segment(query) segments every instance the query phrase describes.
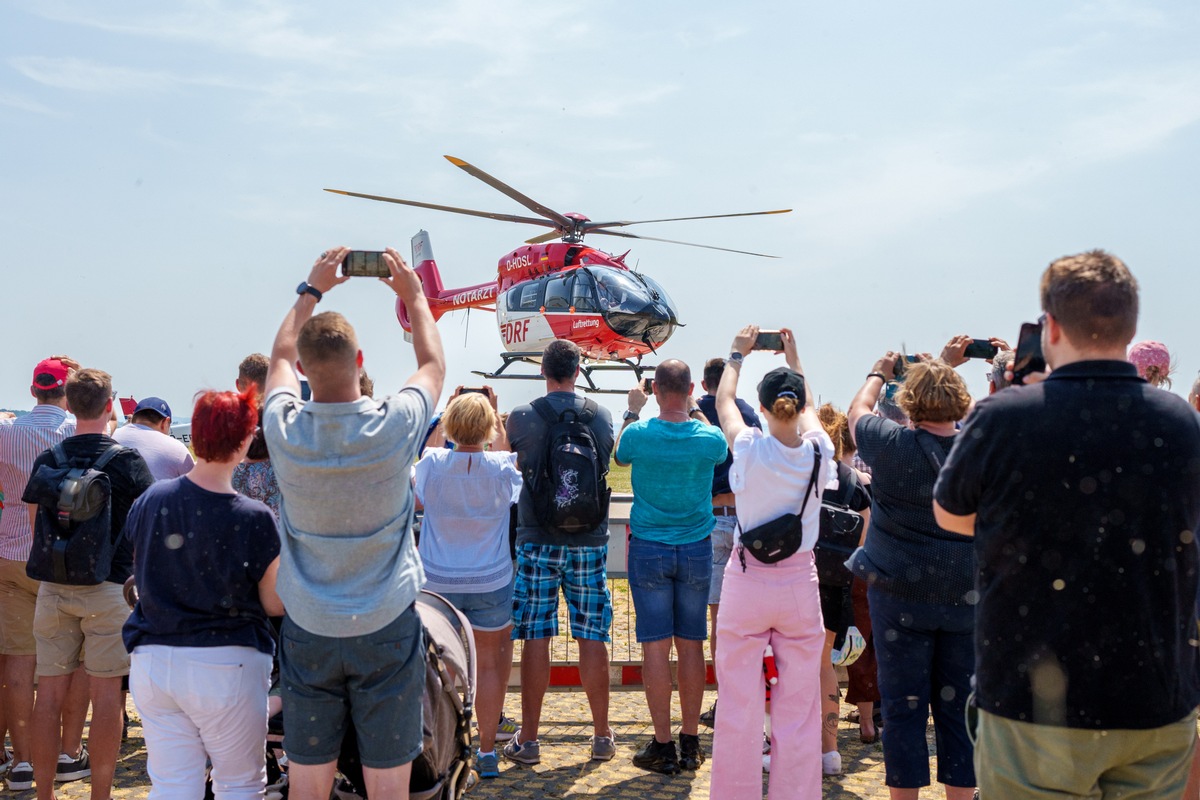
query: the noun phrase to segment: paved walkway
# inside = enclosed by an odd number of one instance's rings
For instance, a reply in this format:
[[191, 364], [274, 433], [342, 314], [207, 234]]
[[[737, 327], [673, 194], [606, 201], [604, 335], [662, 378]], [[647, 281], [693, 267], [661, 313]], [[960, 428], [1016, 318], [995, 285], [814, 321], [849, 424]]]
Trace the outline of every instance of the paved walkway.
[[[542, 763], [532, 768], [501, 760], [501, 778], [481, 782], [466, 795], [473, 800], [523, 800], [527, 798], [637, 798], [641, 800], [708, 800], [710, 765], [708, 761], [697, 771], [672, 778], [638, 770], [629, 760], [652, 732], [642, 692], [613, 692], [609, 714], [618, 742], [618, 754], [610, 763], [589, 762], [590, 718], [582, 691], [547, 693], [543, 718], [547, 723], [542, 730]], [[884, 800], [889, 796], [883, 784], [882, 751], [879, 744], [863, 745], [859, 740], [857, 724], [842, 721], [839, 738], [845, 774], [824, 780], [824, 799], [867, 798]], [[131, 718], [129, 737], [122, 749], [113, 796], [116, 800], [147, 798], [150, 783], [145, 771], [145, 751], [138, 720]], [[64, 800], [86, 800], [90, 794], [87, 780], [59, 785], [57, 795]], [[512, 715], [520, 711], [519, 694], [509, 693], [505, 707]], [[35, 790], [4, 793], [15, 800], [34, 800]], [[701, 741], [706, 753], [711, 752], [711, 731], [701, 726]], [[843, 715], [853, 708], [843, 704]], [[705, 708], [715, 695], [708, 694]]]

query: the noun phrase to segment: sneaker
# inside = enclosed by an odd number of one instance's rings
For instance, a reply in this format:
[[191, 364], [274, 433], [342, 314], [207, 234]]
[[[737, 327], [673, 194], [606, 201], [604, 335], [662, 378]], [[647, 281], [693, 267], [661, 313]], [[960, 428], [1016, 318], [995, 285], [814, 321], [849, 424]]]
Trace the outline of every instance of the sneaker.
[[823, 775], [827, 776], [838, 775], [842, 774], [842, 765], [840, 753], [837, 751], [831, 751], [822, 754], [822, 767]]
[[4, 747], [2, 755], [3, 759], [0, 763], [0, 776], [3, 776], [14, 765], [14, 757], [12, 751]]
[[504, 756], [513, 762], [529, 765], [535, 765], [540, 763], [540, 743], [536, 740], [528, 742], [519, 741], [520, 729], [514, 735], [504, 746], [502, 750]]
[[519, 728], [518, 724], [513, 720], [501, 714], [495, 736], [495, 741], [502, 743], [511, 740]]
[[680, 754], [679, 761], [680, 767], [684, 770], [695, 771], [705, 760], [705, 756], [700, 744], [698, 735], [679, 734], [679, 750]]
[[89, 755], [85, 745], [81, 745], [79, 756], [73, 757], [64, 753], [59, 755], [55, 780], [57, 782], [68, 782], [90, 777], [91, 773]]
[[344, 777], [336, 781], [333, 788], [332, 797], [333, 800], [362, 800], [363, 795], [359, 793], [355, 785], [350, 781]]
[[680, 771], [680, 765], [675, 742], [659, 743], [655, 738], [651, 737], [648, 743], [635, 753], [632, 760], [633, 764], [640, 768], [667, 775], [677, 775]]
[[288, 790], [288, 775], [284, 771], [276, 783], [270, 784], [265, 787], [265, 791], [264, 800], [285, 800]]
[[32, 788], [33, 784], [33, 769], [31, 763], [24, 761], [15, 764], [9, 771], [7, 778], [8, 788], [12, 791], [20, 791]]
[[711, 707], [700, 715], [699, 722], [710, 728], [715, 728], [716, 710], [716, 704], [715, 700]]
[[609, 736], [597, 736], [593, 735], [591, 738], [591, 761], [609, 761], [615, 756], [616, 750], [615, 735], [610, 727], [609, 732]]
[[762, 764], [763, 772], [768, 773], [770, 772], [771, 757], [769, 753], [766, 755], [762, 756]]
[[491, 779], [498, 778], [500, 774], [498, 766], [498, 758], [494, 752], [486, 755], [479, 754], [477, 750], [476, 769], [481, 779]]

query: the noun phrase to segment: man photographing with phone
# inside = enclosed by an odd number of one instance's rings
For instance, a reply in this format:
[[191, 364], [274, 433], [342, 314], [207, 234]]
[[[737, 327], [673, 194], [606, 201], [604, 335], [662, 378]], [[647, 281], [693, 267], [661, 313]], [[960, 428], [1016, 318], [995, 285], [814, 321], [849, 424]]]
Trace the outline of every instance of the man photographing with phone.
[[[442, 387], [445, 369], [441, 342], [418, 277], [394, 248], [383, 252], [390, 275], [379, 278], [408, 306], [417, 368], [402, 390], [377, 401], [361, 396], [359, 378], [364, 358], [352, 325], [336, 311], [312, 315], [324, 295], [350, 278], [337, 272], [349, 250], [335, 247], [319, 256], [275, 338], [268, 371], [262, 425], [281, 492], [281, 560], [276, 588], [288, 612], [281, 633], [281, 678], [290, 792], [294, 800], [325, 800], [329, 795], [348, 717], [354, 721], [369, 796], [382, 798], [407, 796], [412, 761], [422, 750], [421, 698], [424, 684], [421, 626], [413, 605], [425, 577], [410, 533], [414, 505], [409, 474]], [[309, 379], [313, 400], [301, 401], [297, 370]]]

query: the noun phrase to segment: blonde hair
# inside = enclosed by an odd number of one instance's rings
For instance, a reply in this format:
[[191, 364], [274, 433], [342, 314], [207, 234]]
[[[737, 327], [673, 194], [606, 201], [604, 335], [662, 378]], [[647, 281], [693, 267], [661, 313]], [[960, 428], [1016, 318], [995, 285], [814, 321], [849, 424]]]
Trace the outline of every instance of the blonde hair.
[[846, 453], [855, 451], [849, 435], [849, 427], [847, 415], [830, 403], [825, 403], [817, 409], [817, 416], [822, 426], [832, 440], [834, 447], [834, 461], [840, 461]]
[[954, 369], [944, 362], [935, 360], [919, 362], [908, 366], [906, 378], [897, 397], [897, 403], [913, 423], [926, 422], [954, 422], [962, 419], [970, 408], [971, 398], [964, 381]]
[[799, 402], [796, 398], [790, 397], [777, 397], [769, 411], [770, 414], [781, 422], [787, 422], [791, 421], [797, 417], [801, 407]]
[[494, 438], [496, 423], [496, 414], [487, 398], [483, 394], [469, 393], [452, 398], [442, 416], [441, 422], [446, 438], [458, 445], [473, 446], [488, 443]]

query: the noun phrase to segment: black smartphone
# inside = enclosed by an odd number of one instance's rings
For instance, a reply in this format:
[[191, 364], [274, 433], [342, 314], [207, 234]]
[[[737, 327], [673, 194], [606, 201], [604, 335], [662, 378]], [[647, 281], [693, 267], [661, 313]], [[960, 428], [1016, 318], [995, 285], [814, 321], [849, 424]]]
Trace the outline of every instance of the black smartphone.
[[760, 330], [757, 335], [756, 340], [752, 348], [754, 350], [783, 351], [783, 343], [781, 331], [776, 331]]
[[895, 379], [903, 382], [906, 370], [906, 364], [916, 363], [920, 361], [920, 356], [912, 354], [905, 354], [902, 358], [898, 358], [895, 363], [894, 372]]
[[390, 269], [382, 257], [384, 255], [382, 251], [365, 251], [351, 250], [345, 257], [342, 263], [341, 272], [343, 276], [360, 277], [389, 277]]
[[1023, 384], [1024, 378], [1033, 373], [1045, 371], [1047, 367], [1041, 345], [1042, 323], [1024, 323], [1021, 327], [1012, 367], [1014, 384], [1019, 385]]
[[486, 396], [488, 393], [485, 388], [475, 388], [463, 387], [457, 394], [462, 395], [474, 393], [482, 394]]
[[972, 339], [971, 343], [964, 349], [964, 357], [969, 359], [973, 358], [982, 359], [993, 359], [998, 352], [999, 348], [986, 339]]
[[649, 378], [642, 378], [642, 388], [644, 393], [648, 395], [653, 394], [653, 379]]

